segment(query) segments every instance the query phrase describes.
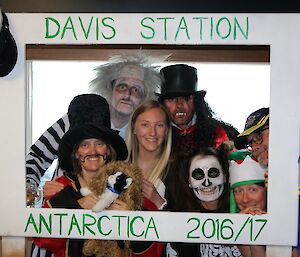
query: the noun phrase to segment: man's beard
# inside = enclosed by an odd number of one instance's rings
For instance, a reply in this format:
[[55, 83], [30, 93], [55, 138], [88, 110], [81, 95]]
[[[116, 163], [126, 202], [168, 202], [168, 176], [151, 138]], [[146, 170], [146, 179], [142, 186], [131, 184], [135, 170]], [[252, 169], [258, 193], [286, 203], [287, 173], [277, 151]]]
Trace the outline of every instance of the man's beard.
[[267, 168], [268, 166], [268, 150], [263, 147], [261, 148], [256, 151], [252, 152], [254, 157], [257, 159], [261, 166], [264, 166], [262, 167]]

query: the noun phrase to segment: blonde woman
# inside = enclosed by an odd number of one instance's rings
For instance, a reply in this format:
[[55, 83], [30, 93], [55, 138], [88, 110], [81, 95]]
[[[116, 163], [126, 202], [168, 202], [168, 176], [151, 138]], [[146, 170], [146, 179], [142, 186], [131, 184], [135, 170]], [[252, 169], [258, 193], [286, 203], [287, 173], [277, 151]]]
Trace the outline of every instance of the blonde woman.
[[[167, 173], [171, 149], [171, 125], [167, 110], [159, 102], [152, 100], [147, 100], [140, 105], [134, 112], [131, 117], [129, 124], [127, 145], [128, 147], [128, 161], [137, 165], [142, 171], [144, 177], [142, 187], [142, 192], [144, 199], [144, 209], [153, 211], [161, 209], [166, 205], [166, 201], [164, 197], [166, 188], [163, 181]], [[132, 242], [132, 256], [147, 257], [145, 256], [157, 257], [161, 256], [165, 248], [165, 243], [137, 242]]]
[[152, 100], [147, 100], [140, 105], [134, 112], [131, 117], [129, 125], [129, 131], [127, 143], [129, 155], [127, 160], [137, 165], [142, 171], [144, 176], [143, 185], [143, 196], [155, 204], [158, 209], [162, 208], [166, 202], [164, 198], [165, 186], [163, 182], [162, 182], [166, 175], [168, 163], [170, 157], [171, 145], [171, 125], [167, 110], [159, 102]]

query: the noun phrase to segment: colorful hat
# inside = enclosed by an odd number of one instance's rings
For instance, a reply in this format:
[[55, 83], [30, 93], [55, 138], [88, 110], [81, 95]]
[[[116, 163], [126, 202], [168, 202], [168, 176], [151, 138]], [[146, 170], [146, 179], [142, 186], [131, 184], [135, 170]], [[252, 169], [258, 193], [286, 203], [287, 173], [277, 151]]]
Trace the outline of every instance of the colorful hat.
[[239, 133], [238, 137], [244, 136], [247, 136], [256, 131], [257, 131], [269, 122], [269, 108], [262, 108], [250, 114], [247, 119], [246, 122], [244, 131], [240, 134]]
[[0, 11], [0, 77], [3, 77], [9, 74], [13, 69], [16, 63], [17, 59], [17, 48], [16, 43], [11, 33], [10, 34], [8, 19], [5, 13], [1, 12], [1, 8]]
[[266, 171], [258, 162], [258, 161], [251, 156], [251, 152], [243, 150], [239, 151], [232, 152], [227, 156], [230, 161], [229, 170], [230, 194], [230, 212], [235, 213], [239, 211], [236, 205], [233, 190], [237, 187], [244, 185], [260, 183], [264, 183], [264, 175]]
[[204, 98], [206, 91], [202, 90], [197, 92], [197, 81], [198, 83], [197, 74], [197, 69], [191, 66], [184, 64], [177, 64], [175, 65], [171, 65], [165, 67], [160, 70], [161, 76], [162, 74], [163, 82], [161, 88], [161, 93], [156, 95], [158, 95], [160, 99], [165, 99], [177, 97], [182, 96], [187, 96], [199, 92], [201, 93]]

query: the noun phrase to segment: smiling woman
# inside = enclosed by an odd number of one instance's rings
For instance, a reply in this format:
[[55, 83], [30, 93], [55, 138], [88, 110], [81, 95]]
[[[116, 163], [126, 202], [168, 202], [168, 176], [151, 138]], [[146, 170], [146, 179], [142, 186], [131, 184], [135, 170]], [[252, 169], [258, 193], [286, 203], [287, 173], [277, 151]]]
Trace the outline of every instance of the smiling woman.
[[[134, 111], [129, 124], [129, 133], [127, 141], [128, 149], [129, 153], [128, 160], [133, 163], [137, 164], [143, 172], [144, 178], [157, 187], [158, 193], [162, 198], [164, 195], [165, 188], [162, 182], [166, 174], [167, 170], [166, 170], [170, 155], [171, 147], [171, 123], [166, 109], [158, 102], [154, 100], [149, 100], [144, 102]], [[162, 203], [162, 199], [158, 199], [158, 203], [154, 202], [157, 206], [158, 209]]]
[[[63, 189], [59, 192], [47, 198], [43, 206], [45, 208], [58, 208], [91, 210], [98, 201], [97, 195], [92, 194], [82, 195], [80, 190], [90, 184], [100, 172], [102, 167], [108, 162], [116, 160], [124, 160], [127, 156], [127, 150], [125, 142], [118, 134], [117, 132], [104, 125], [100, 126], [96, 126], [91, 124], [85, 124], [76, 126], [67, 131], [61, 140], [59, 147], [59, 163], [64, 172], [63, 177], [62, 175], [55, 180], [63, 185]], [[43, 256], [44, 250], [48, 254], [52, 254], [62, 256], [82, 256], [82, 249], [84, 240], [61, 239], [35, 238], [32, 250], [32, 256]], [[112, 210], [128, 210], [128, 204], [120, 200], [114, 200], [119, 202], [116, 207], [113, 203], [108, 207]], [[36, 226], [35, 222], [29, 217], [27, 225], [31, 225]], [[46, 225], [47, 230], [51, 235], [50, 225]], [[105, 111], [109, 112], [108, 107]], [[43, 223], [37, 222], [41, 225]]]
[[[264, 175], [266, 171], [257, 161], [256, 159], [252, 157], [250, 152], [246, 151], [236, 151], [229, 154], [230, 164], [229, 168], [230, 178], [230, 188], [231, 192], [230, 201], [230, 211], [234, 213], [236, 212], [245, 214], [258, 215], [267, 214], [267, 189], [264, 184]], [[239, 245], [239, 248], [244, 257], [263, 257], [266, 255], [265, 250], [265, 246], [257, 245]]]
[[[164, 208], [167, 203], [166, 199], [164, 198], [166, 188], [164, 182], [165, 177], [168, 171], [168, 168], [171, 150], [171, 123], [166, 108], [156, 100], [147, 100], [142, 103], [132, 114], [129, 124], [129, 133], [127, 143], [129, 152], [128, 161], [138, 166], [141, 170], [143, 175], [142, 190], [142, 194], [144, 198], [143, 206], [144, 210], [155, 211]], [[141, 245], [132, 243], [133, 253], [141, 257], [145, 256], [160, 257], [165, 248], [165, 244], [155, 243], [149, 245], [146, 243]]]
[[[168, 206], [172, 211], [178, 211], [208, 213], [225, 213], [229, 212], [229, 176], [228, 169], [229, 165], [226, 156], [227, 153], [224, 148], [217, 149], [204, 147], [189, 156], [183, 155], [178, 162], [177, 168], [170, 171], [169, 176], [173, 178], [172, 183], [167, 183], [168, 194], [166, 199], [173, 199], [173, 204]], [[236, 245], [211, 244], [197, 243], [192, 244], [178, 243], [171, 243], [171, 248], [167, 248], [170, 256], [186, 257], [191, 256], [242, 256]], [[212, 225], [213, 229], [213, 233], [215, 230], [215, 225]], [[202, 230], [205, 233], [204, 227]], [[206, 222], [202, 224], [205, 226]], [[175, 250], [176, 254], [173, 253]]]

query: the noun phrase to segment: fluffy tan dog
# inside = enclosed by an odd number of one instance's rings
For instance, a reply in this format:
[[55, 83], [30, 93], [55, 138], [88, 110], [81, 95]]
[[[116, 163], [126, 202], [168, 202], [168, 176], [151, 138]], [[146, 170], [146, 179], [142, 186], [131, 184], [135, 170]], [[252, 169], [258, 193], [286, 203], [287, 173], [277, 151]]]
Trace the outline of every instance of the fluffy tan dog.
[[[106, 190], [107, 186], [108, 177], [116, 172], [120, 171], [129, 177], [132, 178], [132, 182], [128, 188], [120, 194], [118, 198], [128, 204], [129, 210], [142, 210], [142, 195], [141, 191], [142, 179], [142, 173], [140, 169], [136, 166], [123, 161], [115, 161], [107, 164], [101, 167], [99, 174], [92, 181], [89, 185], [89, 189], [96, 195], [99, 196]], [[89, 256], [95, 254], [96, 257], [128, 257], [130, 254], [128, 241], [99, 240], [90, 239], [92, 240], [86, 240], [84, 244], [83, 251], [84, 254]]]

